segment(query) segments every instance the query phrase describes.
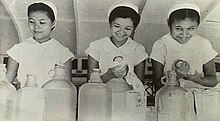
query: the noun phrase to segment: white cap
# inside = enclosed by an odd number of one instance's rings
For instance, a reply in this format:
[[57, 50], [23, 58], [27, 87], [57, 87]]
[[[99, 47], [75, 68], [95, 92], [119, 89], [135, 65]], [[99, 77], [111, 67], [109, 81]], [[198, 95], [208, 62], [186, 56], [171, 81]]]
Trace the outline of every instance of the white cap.
[[55, 18], [56, 21], [57, 19], [57, 9], [55, 5], [51, 2], [47, 1], [36, 1], [30, 4], [39, 3], [43, 3], [50, 7], [53, 11]]
[[128, 7], [132, 9], [136, 12], [139, 13], [138, 11], [138, 7], [134, 5], [134, 4], [129, 1], [126, 1], [123, 0], [119, 1], [115, 3], [109, 8], [108, 13], [108, 19], [109, 17], [111, 12], [116, 8], [120, 6]]
[[169, 18], [170, 14], [175, 11], [181, 9], [192, 9], [198, 12], [200, 16], [200, 10], [199, 6], [197, 6], [194, 2], [190, 1], [179, 1], [177, 2], [169, 9], [167, 18]]

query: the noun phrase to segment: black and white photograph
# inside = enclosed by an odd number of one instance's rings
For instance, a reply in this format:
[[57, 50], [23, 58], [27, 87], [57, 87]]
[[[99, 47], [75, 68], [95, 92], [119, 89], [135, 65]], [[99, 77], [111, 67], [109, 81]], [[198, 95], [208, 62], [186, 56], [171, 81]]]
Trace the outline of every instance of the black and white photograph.
[[220, 121], [220, 4], [220, 0], [0, 0], [0, 121]]

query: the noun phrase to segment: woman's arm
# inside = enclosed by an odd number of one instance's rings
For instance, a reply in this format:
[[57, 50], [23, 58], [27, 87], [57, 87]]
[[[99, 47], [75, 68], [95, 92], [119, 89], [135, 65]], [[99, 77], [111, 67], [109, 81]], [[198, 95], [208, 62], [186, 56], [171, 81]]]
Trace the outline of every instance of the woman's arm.
[[65, 75], [66, 73], [67, 80], [72, 81], [72, 62], [70, 58], [68, 61], [64, 63], [65, 67]]
[[137, 76], [142, 82], [143, 83], [144, 83], [145, 71], [146, 59], [144, 60], [134, 67], [134, 71]]
[[7, 69], [6, 76], [9, 82], [12, 83], [17, 75], [17, 71], [19, 66], [19, 63], [18, 63], [10, 57], [9, 57], [7, 65]]
[[[125, 73], [126, 71], [127, 73], [127, 66], [121, 67], [123, 68], [118, 69], [118, 66], [111, 68], [109, 68], [107, 72], [102, 75], [101, 74], [101, 78], [103, 81], [105, 83], [109, 81], [113, 78], [122, 77]], [[94, 59], [94, 58], [89, 55], [88, 56], [88, 76], [87, 78], [89, 81], [92, 69], [97, 68], [99, 68], [99, 62]]]
[[164, 68], [164, 65], [163, 65], [160, 63], [152, 59], [152, 65], [153, 75], [153, 79], [155, 86], [155, 90], [156, 92], [163, 86], [161, 82], [161, 78], [165, 75], [163, 75], [164, 71], [163, 72]]
[[217, 85], [218, 81], [217, 83], [216, 70], [214, 61], [213, 59], [211, 60], [205, 64], [203, 66], [204, 77], [201, 77], [198, 73], [197, 71], [194, 75], [188, 75], [187, 79], [188, 79], [192, 81], [201, 85], [209, 87], [213, 87]]
[[[99, 62], [94, 59], [94, 58], [89, 55], [88, 56], [88, 71], [87, 78], [89, 81], [92, 69], [96, 69], [94, 68], [99, 69]], [[101, 76], [101, 78], [103, 81], [105, 83], [112, 79], [114, 77], [113, 74], [110, 73], [110, 71], [107, 71], [106, 73]]]

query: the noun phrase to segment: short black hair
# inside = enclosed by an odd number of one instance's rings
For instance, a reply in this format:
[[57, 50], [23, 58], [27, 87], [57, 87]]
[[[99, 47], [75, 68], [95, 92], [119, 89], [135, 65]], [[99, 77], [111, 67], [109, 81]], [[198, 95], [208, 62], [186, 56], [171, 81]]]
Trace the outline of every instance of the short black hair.
[[50, 8], [49, 6], [45, 4], [40, 2], [41, 3], [34, 3], [28, 6], [28, 18], [30, 14], [30, 13], [38, 11], [43, 11], [47, 13], [47, 15], [51, 20], [53, 23], [55, 20], [55, 15], [52, 9], [51, 10], [51, 6]]
[[132, 22], [133, 20], [134, 28], [135, 28], [137, 27], [140, 21], [140, 16], [136, 11], [129, 7], [122, 6], [118, 6], [120, 7], [116, 7], [115, 10], [114, 8], [110, 14], [109, 19], [109, 23], [111, 23], [117, 18], [131, 18]]
[[199, 26], [200, 22], [200, 16], [198, 12], [196, 10], [192, 9], [181, 9], [177, 10], [171, 13], [168, 20], [168, 26], [171, 27], [172, 23], [176, 20], [186, 20], [184, 19], [188, 18], [192, 20], [195, 20], [198, 24]]

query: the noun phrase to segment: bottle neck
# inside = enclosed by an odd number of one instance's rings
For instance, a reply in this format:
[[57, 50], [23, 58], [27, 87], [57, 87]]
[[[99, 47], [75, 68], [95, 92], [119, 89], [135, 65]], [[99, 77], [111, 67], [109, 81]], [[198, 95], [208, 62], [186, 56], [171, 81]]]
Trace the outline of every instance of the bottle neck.
[[54, 72], [55, 70], [55, 73], [53, 77], [55, 79], [65, 79], [65, 69], [63, 68], [55, 68]]
[[91, 75], [89, 82], [92, 83], [102, 83], [102, 81], [100, 77], [100, 73], [98, 72], [92, 72]]
[[173, 86], [178, 85], [180, 84], [176, 81], [170, 81], [172, 82], [167, 82], [166, 85], [170, 85]]
[[0, 70], [0, 81], [6, 81], [7, 80], [6, 75], [6, 71], [2, 70]]
[[7, 81], [6, 74], [6, 67], [5, 66], [7, 65], [3, 64], [0, 64], [0, 81]]
[[172, 86], [176, 85], [180, 85], [179, 84], [176, 78], [176, 74], [175, 71], [168, 71], [167, 75], [167, 79], [168, 79], [166, 84], [168, 85], [172, 85]]
[[27, 80], [25, 84], [25, 87], [37, 87], [38, 86], [36, 82], [36, 75], [28, 74], [27, 75]]

